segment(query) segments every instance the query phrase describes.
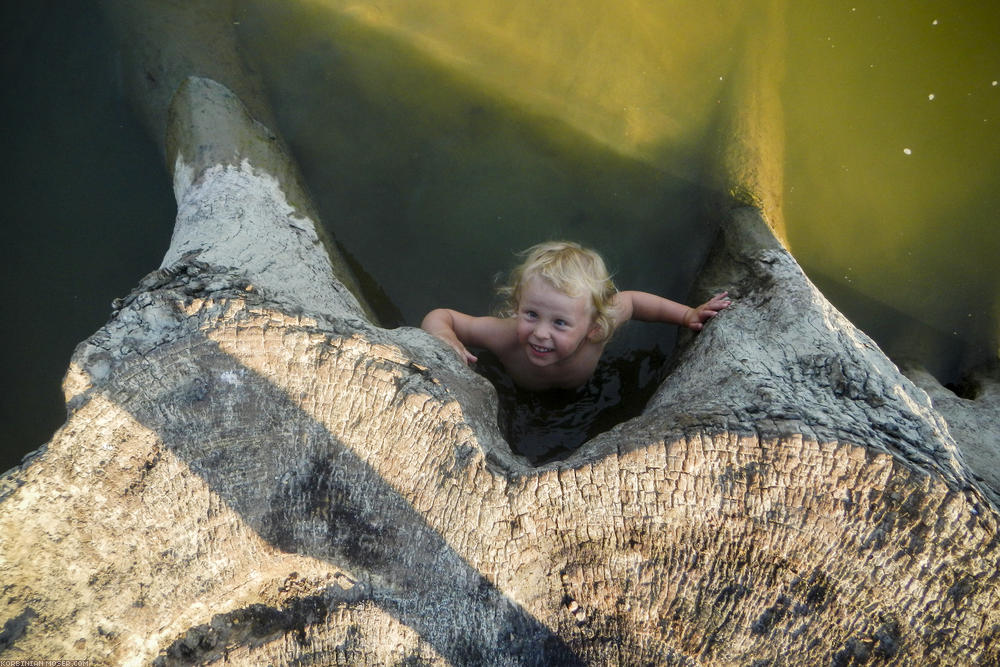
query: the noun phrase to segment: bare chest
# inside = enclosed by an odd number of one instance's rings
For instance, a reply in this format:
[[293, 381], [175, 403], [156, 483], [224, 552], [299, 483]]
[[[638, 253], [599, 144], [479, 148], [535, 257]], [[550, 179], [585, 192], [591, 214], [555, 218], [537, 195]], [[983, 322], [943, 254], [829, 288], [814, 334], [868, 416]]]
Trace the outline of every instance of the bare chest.
[[520, 346], [510, 348], [498, 356], [505, 369], [516, 384], [524, 389], [535, 391], [555, 388], [574, 389], [584, 385], [593, 374], [603, 352], [604, 344], [592, 343], [588, 342], [581, 346], [574, 355], [553, 364], [541, 366], [534, 363]]

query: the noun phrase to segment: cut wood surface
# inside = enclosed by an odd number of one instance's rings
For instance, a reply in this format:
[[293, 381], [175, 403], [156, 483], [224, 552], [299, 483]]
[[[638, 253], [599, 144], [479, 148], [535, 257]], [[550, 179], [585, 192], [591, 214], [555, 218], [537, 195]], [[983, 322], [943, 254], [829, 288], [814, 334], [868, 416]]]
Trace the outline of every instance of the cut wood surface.
[[[169, 118], [179, 223], [164, 263], [121, 301], [107, 324], [77, 348], [63, 384], [70, 417], [49, 443], [0, 481], [0, 561], [3, 601], [0, 659], [88, 659], [115, 664], [711, 664], [994, 664], [1000, 661], [998, 489], [972, 468], [942, 412], [815, 289], [766, 224], [766, 212], [733, 202], [721, 208], [723, 230], [693, 299], [727, 287], [735, 304], [682, 344], [670, 374], [641, 416], [596, 437], [566, 459], [535, 468], [511, 452], [495, 425], [496, 393], [440, 342], [415, 328], [377, 328], [316, 235], [316, 219], [286, 178], [290, 160], [225, 86], [196, 77], [181, 85]], [[970, 400], [967, 411], [996, 409]]]

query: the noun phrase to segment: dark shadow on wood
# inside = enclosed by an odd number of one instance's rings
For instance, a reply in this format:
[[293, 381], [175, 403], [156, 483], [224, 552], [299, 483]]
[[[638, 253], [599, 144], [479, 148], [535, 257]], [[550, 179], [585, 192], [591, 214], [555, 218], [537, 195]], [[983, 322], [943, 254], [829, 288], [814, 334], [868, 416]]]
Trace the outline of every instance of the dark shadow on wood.
[[[158, 382], [156, 363], [138, 365], [105, 391], [107, 396], [152, 431], [263, 538], [280, 549], [331, 562], [363, 577], [348, 595], [333, 587], [325, 595], [281, 611], [261, 605], [261, 613], [274, 621], [274, 628], [298, 629], [309, 621], [322, 623], [327, 609], [368, 599], [411, 628], [452, 664], [488, 664], [498, 656], [523, 665], [574, 665], [582, 663], [564, 641], [507, 596], [459, 556], [422, 516], [366, 463], [290, 400], [284, 392], [203, 337], [191, 336], [156, 352], [187, 366], [185, 385], [165, 387]], [[177, 642], [166, 653], [176, 659], [211, 659], [224, 645], [193, 656]], [[239, 378], [237, 385], [219, 378]], [[236, 613], [253, 616], [253, 609]], [[184, 647], [192, 643], [181, 637]]]

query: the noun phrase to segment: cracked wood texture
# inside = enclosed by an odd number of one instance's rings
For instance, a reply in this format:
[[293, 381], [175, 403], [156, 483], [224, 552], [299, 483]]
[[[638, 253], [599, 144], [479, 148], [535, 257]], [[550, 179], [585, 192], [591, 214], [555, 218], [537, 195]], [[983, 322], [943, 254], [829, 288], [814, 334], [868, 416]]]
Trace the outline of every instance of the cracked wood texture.
[[[812, 287], [754, 209], [732, 209], [721, 242], [703, 276], [706, 291], [724, 280], [737, 302], [684, 347], [672, 372], [643, 415], [591, 440], [567, 460], [534, 469], [510, 453], [493, 422], [495, 399], [485, 381], [460, 366], [448, 349], [417, 329], [382, 330], [368, 323], [349, 299], [332, 299], [329, 312], [310, 312], [267, 273], [200, 261], [197, 249], [147, 277], [118, 307], [110, 322], [78, 348], [64, 384], [71, 418], [42, 452], [5, 478], [0, 513], [5, 613], [3, 657], [86, 657], [115, 663], [358, 664], [670, 664], [895, 663], [965, 664], [998, 660], [997, 582], [1000, 569], [995, 498], [972, 479], [944, 422], [919, 391]], [[247, 179], [260, 179], [255, 191], [281, 197], [268, 175], [246, 165], [202, 166], [186, 170], [180, 193], [195, 193], [202, 206], [179, 202], [179, 224], [212, 230], [222, 207], [245, 203]], [[278, 201], [222, 239], [204, 238], [214, 261], [258, 236], [261, 224], [307, 226], [308, 221]], [[322, 253], [313, 235], [295, 233], [283, 252]], [[202, 92], [247, 122], [226, 91], [203, 82]]]
[[[768, 662], [970, 664], [998, 659], [996, 506], [967, 481], [949, 436], [903, 377], [856, 366], [858, 349], [843, 350], [842, 335], [858, 336], [862, 354], [877, 354], [813, 292], [812, 312], [798, 310], [801, 327], [830, 344], [802, 358], [783, 345], [784, 366], [753, 367], [747, 350], [776, 344], [748, 338], [744, 329], [758, 330], [768, 290], [789, 291], [790, 256], [772, 251], [746, 263], [735, 306], [690, 344], [662, 394], [644, 415], [589, 442], [570, 460], [534, 469], [509, 454], [488, 416], [496, 408], [484, 383], [453, 363], [447, 350], [417, 330], [387, 331], [349, 320], [279, 310], [240, 273], [196, 261], [151, 275], [108, 324], [79, 348], [65, 383], [72, 416], [41, 455], [8, 477], [1, 512], [7, 656], [74, 656], [121, 662], [276, 664], [390, 664], [410, 660], [433, 664], [744, 664]], [[810, 367], [791, 395], [738, 398], [713, 381], [716, 403], [696, 395], [683, 406], [669, 400], [693, 365], [703, 374], [707, 357], [748, 386], [770, 387]], [[864, 426], [855, 415], [878, 409], [903, 427]], [[879, 390], [878, 399], [844, 383], [854, 372]]]
[[[811, 285], [755, 208], [722, 206], [722, 235], [694, 298], [727, 286], [737, 301], [699, 334], [685, 339], [668, 377], [642, 415], [589, 441], [568, 459], [536, 468], [511, 453], [496, 427], [494, 391], [441, 344], [417, 329], [380, 330], [367, 319], [346, 273], [320, 243], [313, 214], [274, 135], [254, 122], [229, 90], [206, 79], [190, 79], [174, 97], [168, 146], [178, 200], [177, 230], [163, 266], [117, 304], [110, 322], [77, 348], [63, 384], [70, 417], [49, 443], [0, 481], [0, 571], [3, 575], [0, 658], [90, 659], [113, 664], [426, 664], [569, 665], [993, 664], [1000, 661], [998, 506], [996, 491], [970, 471], [948, 425], [927, 398]], [[200, 20], [204, 3], [176, 7]]]

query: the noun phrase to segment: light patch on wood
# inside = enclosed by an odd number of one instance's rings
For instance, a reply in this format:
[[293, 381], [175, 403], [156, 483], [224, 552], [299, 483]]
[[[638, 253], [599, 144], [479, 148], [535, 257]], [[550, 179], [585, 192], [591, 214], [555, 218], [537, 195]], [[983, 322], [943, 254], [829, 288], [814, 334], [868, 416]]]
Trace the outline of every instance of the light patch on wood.
[[174, 186], [177, 205], [177, 217], [170, 246], [160, 266], [170, 267], [189, 253], [196, 253], [201, 262], [239, 268], [244, 275], [253, 276], [254, 285], [276, 301], [296, 306], [313, 313], [362, 312], [357, 300], [336, 280], [330, 258], [323, 249], [316, 231], [316, 222], [299, 214], [288, 201], [279, 181], [267, 172], [256, 168], [245, 158], [237, 165], [217, 164], [197, 173], [182, 154], [178, 152], [174, 167]]
[[[189, 628], [210, 622], [214, 615], [264, 601], [279, 606], [289, 594], [281, 591], [289, 571], [297, 572], [302, 589], [321, 591], [330, 586], [352, 588], [354, 578], [329, 563], [279, 551], [264, 541], [158, 438], [119, 407], [97, 394], [75, 413], [73, 422], [56, 433], [44, 455], [25, 471], [25, 483], [0, 504], [0, 551], [9, 618], [28, 608], [48, 618], [47, 625], [28, 623], [23, 645], [44, 641], [48, 654], [134, 665], [148, 664], [164, 646]], [[199, 568], [187, 567], [197, 560]]]
[[65, 402], [69, 402], [78, 395], [82, 394], [92, 387], [90, 374], [76, 364], [71, 362], [63, 379], [62, 388]]

